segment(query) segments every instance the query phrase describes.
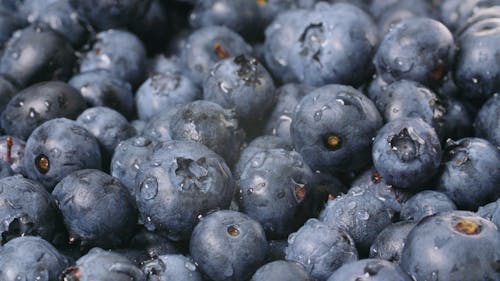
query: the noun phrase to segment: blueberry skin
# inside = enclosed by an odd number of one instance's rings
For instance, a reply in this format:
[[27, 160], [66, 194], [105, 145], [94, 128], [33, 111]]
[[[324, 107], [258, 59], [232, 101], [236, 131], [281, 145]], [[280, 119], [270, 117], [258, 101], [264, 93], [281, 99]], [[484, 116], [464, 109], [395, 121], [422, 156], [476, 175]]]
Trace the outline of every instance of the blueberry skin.
[[60, 273], [71, 263], [68, 259], [60, 253], [48, 242], [39, 237], [29, 236], [15, 238], [0, 248], [0, 279], [4, 281], [31, 280], [49, 281], [58, 280]]
[[249, 160], [243, 169], [238, 182], [239, 192], [239, 202], [240, 210], [254, 219], [260, 222], [265, 230], [268, 238], [277, 239], [286, 237], [300, 226], [306, 220], [301, 214], [307, 211], [302, 209], [302, 204], [309, 193], [315, 186], [314, 175], [310, 168], [305, 164], [301, 155], [294, 151], [289, 151], [281, 149], [273, 149], [254, 154]]
[[500, 147], [500, 95], [496, 94], [489, 99], [483, 105], [477, 114], [474, 123], [474, 128], [475, 136], [486, 139], [492, 144], [496, 146]]
[[187, 39], [185, 44], [181, 51], [181, 62], [186, 68], [191, 78], [194, 83], [200, 85], [209, 73], [213, 64], [220, 60], [230, 57], [234, 57], [242, 54], [249, 55], [252, 51], [252, 47], [246, 43], [242, 37], [233, 31], [223, 26], [211, 26], [199, 29], [191, 33]]
[[240, 153], [238, 161], [233, 169], [233, 173], [236, 179], [239, 179], [240, 175], [247, 164], [254, 155], [260, 152], [264, 152], [273, 149], [282, 149], [292, 151], [293, 149], [292, 145], [285, 139], [277, 136], [267, 135], [262, 135], [252, 140]]
[[445, 0], [440, 6], [440, 10], [441, 18], [442, 22], [447, 26], [453, 31], [457, 30], [470, 18], [476, 13], [488, 7], [500, 4], [500, 1], [496, 0], [465, 0], [467, 1], [459, 0]]
[[226, 209], [230, 205], [234, 190], [234, 183], [231, 172], [222, 158], [204, 145], [189, 141], [168, 141], [157, 144], [149, 160], [141, 164], [136, 179], [135, 196], [142, 221], [148, 230], [154, 230], [175, 241], [188, 240], [194, 227], [198, 222], [199, 218], [207, 213], [216, 209]]
[[14, 83], [8, 78], [4, 75], [0, 75], [0, 115], [6, 107], [11, 98], [18, 92], [18, 90]]
[[420, 221], [413, 229], [408, 236], [401, 256], [401, 267], [416, 280], [433, 280], [437, 278], [444, 281], [453, 280], [500, 280], [500, 275], [498, 271], [500, 252], [500, 233], [493, 223], [470, 212], [460, 211], [452, 211], [427, 217]]
[[285, 260], [286, 253], [285, 252], [287, 245], [288, 247], [288, 242], [285, 238], [284, 240], [272, 240], [268, 241], [268, 250], [266, 258], [266, 262], [270, 262], [280, 260]]
[[[270, 67], [272, 73], [286, 83], [291, 82], [298, 82], [313, 86], [320, 86], [328, 84], [345, 84], [357, 86], [361, 84], [370, 73], [370, 67], [366, 67], [374, 54], [377, 41], [377, 30], [375, 24], [367, 13], [351, 4], [339, 3], [331, 5], [326, 3], [319, 3], [310, 11], [296, 11], [281, 13], [267, 28], [265, 34], [266, 61]], [[287, 26], [291, 21], [297, 21], [293, 25]]]
[[453, 60], [454, 52], [454, 44], [453, 37], [449, 30], [441, 23], [435, 20], [427, 18], [412, 18], [402, 21], [391, 31], [382, 40], [373, 60], [378, 74], [381, 75], [384, 80], [389, 83], [403, 79], [412, 80], [429, 86], [438, 85], [449, 69]]
[[77, 123], [88, 130], [89, 132], [93, 134], [98, 141], [102, 149], [101, 154], [107, 158], [105, 163], [108, 163], [116, 147], [120, 142], [130, 138], [136, 134], [134, 129], [123, 115], [116, 111], [107, 107], [92, 107], [81, 113], [76, 120]]
[[355, 242], [360, 254], [368, 250], [379, 233], [386, 227], [391, 224], [394, 212], [375, 196], [371, 192], [365, 191], [359, 188], [353, 188], [348, 194], [334, 198], [328, 202], [325, 208], [320, 214], [319, 219], [328, 225], [340, 228], [346, 231], [352, 238]]
[[144, 131], [144, 129], [146, 126], [146, 121], [142, 120], [135, 119], [130, 122], [131, 126], [134, 127], [135, 131], [137, 136], [141, 136]]
[[477, 213], [480, 216], [491, 221], [499, 228], [500, 228], [500, 199], [497, 199], [497, 200], [486, 205], [479, 207]]
[[437, 190], [446, 194], [449, 198], [453, 200], [460, 209], [466, 209], [475, 210], [480, 206], [500, 196], [500, 192], [497, 187], [500, 180], [500, 150], [486, 140], [478, 138], [465, 138], [455, 142], [450, 140], [445, 149], [444, 162], [441, 168], [441, 173], [437, 181]]
[[316, 219], [310, 219], [296, 232], [291, 234], [288, 238], [288, 246], [286, 249], [286, 260], [297, 262], [304, 266], [307, 272], [316, 280], [327, 280], [331, 274], [345, 263], [353, 262], [358, 260], [358, 254], [354, 242], [347, 232], [338, 228], [332, 227]]
[[26, 142], [25, 154], [23, 160], [25, 173], [27, 177], [44, 185], [50, 192], [58, 182], [66, 176], [75, 171], [83, 169], [101, 169], [101, 155], [99, 145], [97, 139], [88, 131], [74, 121], [64, 118], [57, 118], [48, 121], [36, 128]]
[[421, 185], [431, 180], [433, 175], [437, 172], [441, 159], [441, 148], [440, 141], [434, 129], [420, 118], [400, 118], [385, 124], [378, 132], [373, 144], [372, 151], [372, 156], [375, 168], [377, 169], [387, 183], [403, 189], [413, 189], [420, 188]]
[[172, 280], [181, 281], [203, 281], [202, 277], [196, 266], [192, 260], [182, 255], [163, 255], [147, 262], [142, 266], [142, 270], [145, 274], [147, 276], [147, 280], [164, 281]]
[[253, 124], [264, 119], [270, 111], [274, 105], [276, 100], [274, 83], [270, 75], [264, 67], [254, 58], [240, 55], [219, 61], [212, 66], [209, 74], [203, 83], [203, 95], [204, 99], [220, 104], [223, 108], [233, 109], [239, 119], [246, 123]]
[[226, 210], [214, 212], [203, 219], [195, 227], [190, 240], [190, 253], [195, 262], [199, 265], [200, 269], [211, 279], [215, 281], [226, 281], [247, 280], [263, 263], [265, 259], [267, 250], [267, 243], [263, 228], [259, 223], [248, 216], [242, 213]]
[[[335, 85], [329, 85], [317, 89], [305, 96], [296, 107], [292, 120], [290, 131], [294, 147], [303, 155], [305, 161], [314, 170], [329, 172], [349, 171], [361, 168], [369, 162], [369, 152], [373, 136], [377, 135], [377, 131], [382, 125], [382, 119], [373, 102], [357, 90], [349, 86]], [[330, 138], [336, 142], [329, 144]]]
[[86, 18], [91, 22], [91, 24], [99, 30], [104, 30], [114, 28], [124, 27], [133, 21], [141, 17], [145, 14], [151, 3], [151, 0], [122, 0], [118, 1], [110, 0], [69, 0], [70, 4], [82, 14]]
[[183, 74], [184, 69], [179, 57], [176, 55], [172, 55], [167, 57], [163, 54], [158, 54], [149, 60], [148, 67], [149, 68], [148, 72], [150, 77], [157, 74], [166, 73]]
[[84, 72], [99, 69], [104, 69], [108, 70], [116, 77], [129, 83], [133, 86], [139, 85], [143, 80], [146, 75], [145, 71], [146, 67], [146, 51], [143, 44], [136, 35], [124, 30], [106, 30], [95, 35], [95, 39], [90, 50], [83, 54], [80, 63], [80, 72]]
[[399, 189], [391, 185], [387, 184], [381, 174], [377, 170], [372, 167], [361, 174], [351, 182], [351, 193], [369, 192], [378, 199], [384, 203], [384, 205], [392, 210], [397, 213], [401, 211], [403, 204], [407, 201], [411, 194], [405, 190]]
[[12, 171], [16, 174], [24, 174], [24, 163], [23, 163], [25, 148], [26, 143], [19, 139], [11, 136], [5, 135], [7, 136], [0, 136], [0, 159], [2, 159], [9, 164]]
[[387, 122], [401, 118], [420, 118], [433, 127], [436, 131], [440, 132], [444, 126], [444, 117], [447, 111], [438, 97], [435, 93], [423, 85], [417, 82], [406, 80], [400, 80], [388, 85], [384, 92], [378, 95], [375, 101], [375, 104]]
[[243, 36], [252, 38], [257, 36], [258, 31], [263, 28], [258, 7], [259, 4], [255, 1], [237, 0], [209, 0], [207, 1], [197, 1], [194, 6], [189, 17], [189, 24], [195, 29], [208, 26], [225, 26], [236, 32], [242, 34]]
[[460, 48], [457, 54], [454, 76], [457, 85], [461, 91], [462, 96], [468, 99], [475, 100], [485, 100], [491, 97], [495, 93], [500, 92], [500, 71], [498, 67], [498, 53], [500, 49], [498, 42], [500, 42], [500, 18], [484, 19], [476, 23], [469, 27], [466, 32], [461, 35], [458, 40]]
[[430, 215], [441, 212], [445, 212], [450, 211], [458, 209], [457, 208], [454, 202], [447, 196], [443, 193], [435, 191], [429, 190], [419, 192], [410, 198], [404, 203], [399, 217], [403, 220], [419, 222], [423, 218]]
[[[426, 17], [433, 18], [433, 8], [429, 2], [425, 1], [418, 1], [418, 2], [405, 0], [407, 1], [397, 1], [391, 5], [385, 7], [383, 11], [378, 18], [377, 23], [380, 37], [382, 40], [384, 36], [393, 29], [395, 25], [404, 20], [411, 18], [422, 17]], [[387, 2], [393, 2], [391, 1], [384, 1]]]
[[66, 80], [72, 75], [74, 66], [76, 62], [75, 52], [67, 40], [63, 37], [44, 24], [37, 23], [29, 26], [15, 33], [9, 40], [0, 59], [0, 72], [7, 75], [20, 85], [25, 86], [33, 84], [37, 82], [53, 80]]
[[0, 159], [0, 179], [14, 175], [14, 172], [13, 172], [9, 163], [5, 161]]
[[0, 8], [0, 47], [3, 48], [5, 43], [7, 43], [10, 38], [15, 31], [22, 28], [27, 25], [26, 21], [16, 13], [12, 13], [6, 9]]
[[173, 140], [177, 140], [194, 141], [203, 144], [224, 158], [230, 167], [234, 165], [238, 158], [245, 136], [244, 130], [240, 128], [237, 120], [234, 111], [225, 109], [215, 103], [204, 100], [199, 100], [187, 104], [178, 110], [172, 117], [170, 121], [170, 134]]
[[150, 259], [165, 255], [171, 255], [179, 253], [175, 245], [169, 240], [157, 234], [146, 230], [142, 230], [133, 236], [130, 242], [130, 246], [134, 249], [137, 249], [146, 252]]
[[55, 234], [59, 225], [59, 217], [57, 207], [51, 195], [47, 192], [43, 186], [36, 182], [19, 176], [6, 177], [0, 180], [0, 200], [2, 203], [0, 206], [0, 220], [3, 223], [0, 225], [1, 245], [12, 239], [20, 236], [31, 235], [37, 235], [49, 241], [51, 241]]
[[69, 233], [70, 244], [79, 243], [80, 246], [84, 248], [95, 246], [112, 248], [125, 244], [131, 236], [135, 225], [137, 221], [137, 211], [133, 199], [126, 188], [120, 183], [118, 179], [98, 170], [90, 169], [84, 169], [72, 173], [61, 180], [55, 187], [52, 193], [63, 216], [64, 222]]
[[153, 152], [153, 149], [156, 144], [156, 142], [147, 137], [141, 136], [136, 136], [120, 142], [115, 149], [111, 160], [110, 169], [110, 174], [120, 180], [133, 196], [135, 196], [135, 178], [139, 170], [141, 164], [147, 161]]
[[327, 281], [355, 281], [359, 280], [376, 281], [411, 281], [412, 279], [397, 265], [387, 261], [379, 259], [365, 259], [346, 264], [333, 273]]
[[417, 223], [416, 222], [402, 221], [390, 225], [385, 228], [380, 232], [370, 248], [369, 257], [372, 258], [387, 260], [396, 264], [400, 263], [402, 253], [405, 243], [407, 236]]
[[113, 252], [103, 250], [99, 248], [93, 248], [88, 253], [77, 260], [75, 265], [66, 268], [60, 277], [60, 280], [96, 281], [105, 281], [109, 280], [118, 281], [146, 281], [146, 277], [143, 272], [124, 256]]
[[40, 22], [46, 24], [53, 30], [65, 37], [71, 44], [74, 48], [78, 48], [83, 45], [90, 35], [90, 31], [91, 29], [87, 21], [70, 5], [69, 1], [54, 1], [54, 2], [40, 10], [38, 17], [33, 16], [33, 18], [28, 18], [29, 21]]
[[202, 97], [202, 93], [189, 78], [181, 74], [167, 72], [165, 73], [157, 74], [149, 78], [141, 85], [136, 94], [135, 98], [138, 117], [143, 120], [149, 120], [156, 114], [161, 112], [170, 111], [176, 108], [187, 104]]
[[170, 25], [168, 12], [170, 12], [174, 9], [169, 9], [165, 8], [162, 0], [151, 0], [149, 7], [143, 15], [130, 24], [129, 29], [140, 37], [141, 41], [145, 44], [148, 53], [152, 54], [164, 52], [165, 44], [171, 35], [165, 28], [170, 29], [173, 28], [168, 26]]
[[302, 266], [294, 262], [290, 261], [279, 260], [277, 261], [271, 262], [264, 265], [257, 270], [250, 281], [266, 281], [270, 280], [277, 281], [313, 281], [312, 277], [307, 273]]
[[160, 112], [157, 114], [146, 123], [144, 129], [143, 127], [142, 135], [152, 140], [160, 142], [172, 140], [170, 129], [170, 121], [177, 109], [173, 109], [169, 111]]
[[315, 88], [302, 84], [289, 83], [282, 86], [276, 90], [277, 101], [267, 122], [264, 133], [270, 135], [275, 135], [281, 137], [291, 143], [290, 127], [292, 120], [292, 118], [295, 108], [302, 98]]
[[86, 104], [83, 98], [77, 90], [63, 82], [54, 81], [52, 82], [44, 82], [38, 83], [27, 88], [18, 93], [11, 99], [2, 113], [1, 118], [2, 128], [9, 134], [21, 139], [26, 140], [35, 129], [44, 122], [55, 118], [64, 117], [70, 119], [75, 119], [79, 114], [85, 110]]
[[444, 140], [449, 138], [454, 139], [458, 139], [466, 137], [472, 136], [474, 131], [473, 128], [473, 120], [468, 110], [466, 105], [458, 99], [450, 98], [443, 99], [443, 104], [446, 109], [446, 113], [443, 117], [443, 125], [440, 130], [441, 139]]
[[130, 84], [116, 77], [108, 70], [101, 69], [97, 69], [77, 74], [68, 81], [68, 84], [79, 90], [84, 99], [90, 107], [101, 106], [105, 106], [118, 111], [128, 118], [133, 115], [135, 108], [133, 93]]

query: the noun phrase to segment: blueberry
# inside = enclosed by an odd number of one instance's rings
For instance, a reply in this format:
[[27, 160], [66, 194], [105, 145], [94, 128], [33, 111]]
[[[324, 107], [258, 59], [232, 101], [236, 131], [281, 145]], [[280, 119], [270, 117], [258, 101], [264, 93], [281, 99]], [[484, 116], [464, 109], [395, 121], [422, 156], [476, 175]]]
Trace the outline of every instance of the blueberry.
[[468, 110], [466, 105], [458, 99], [451, 98], [447, 98], [443, 100], [443, 104], [446, 109], [446, 112], [442, 119], [443, 125], [440, 129], [441, 140], [445, 140], [449, 138], [454, 139], [458, 139], [474, 135], [473, 134], [473, 120]]
[[14, 82], [12, 82], [9, 78], [4, 75], [0, 75], [0, 115], [2, 112], [6, 107], [11, 98], [18, 92], [18, 90]]
[[237, 163], [234, 169], [234, 174], [235, 178], [239, 178], [244, 169], [246, 165], [255, 154], [266, 151], [272, 149], [282, 149], [292, 151], [293, 147], [287, 140], [280, 137], [269, 135], [264, 135], [256, 138], [251, 141], [241, 152]]
[[295, 108], [302, 98], [315, 88], [313, 88], [302, 84], [296, 84], [293, 83], [289, 84], [285, 84], [276, 90], [277, 102], [267, 122], [265, 130], [266, 134], [279, 136], [291, 143], [290, 126]]
[[70, 263], [68, 259], [61, 254], [48, 242], [38, 237], [30, 236], [15, 238], [0, 248], [0, 279], [4, 281], [33, 280], [48, 281], [57, 280], [60, 274]]
[[251, 276], [264, 262], [267, 250], [267, 243], [263, 228], [259, 223], [248, 216], [242, 213], [226, 210], [221, 210], [213, 213], [204, 218], [195, 228], [191, 237], [190, 244], [190, 253], [201, 269], [209, 278], [215, 281], [245, 280]]
[[47, 192], [43, 186], [36, 182], [17, 175], [18, 176], [6, 177], [0, 180], [0, 200], [2, 203], [0, 206], [0, 221], [3, 223], [0, 225], [1, 245], [12, 239], [20, 236], [31, 235], [37, 235], [49, 241], [53, 239], [59, 224], [59, 217], [57, 207], [51, 195]]
[[192, 260], [182, 255], [163, 255], [147, 262], [142, 266], [142, 270], [148, 278], [147, 280], [164, 280], [193, 281], [201, 281], [202, 279], [201, 275], [196, 266]]
[[90, 35], [90, 27], [86, 20], [77, 12], [73, 8], [68, 1], [54, 1], [52, 3], [39, 10], [39, 15], [33, 14], [28, 17], [28, 20], [32, 22], [40, 22], [48, 25], [53, 30], [57, 32], [63, 36], [71, 43], [74, 48], [78, 48], [83, 45]]
[[417, 1], [405, 0], [401, 1], [377, 1], [380, 2], [392, 3], [384, 8], [383, 12], [379, 16], [377, 21], [379, 32], [380, 37], [382, 38], [396, 26], [400, 22], [407, 19], [419, 17], [433, 17], [433, 10], [430, 2], [426, 1]]
[[191, 26], [196, 29], [208, 26], [225, 26], [236, 32], [248, 37], [252, 38], [257, 36], [259, 31], [262, 30], [262, 23], [260, 20], [260, 14], [258, 8], [258, 1], [236, 0], [208, 0], [204, 1], [197, 1], [189, 17], [189, 21]]
[[444, 117], [447, 112], [441, 101], [436, 94], [421, 84], [417, 82], [406, 80], [400, 80], [388, 85], [383, 93], [377, 95], [375, 102], [377, 107], [387, 122], [400, 118], [420, 118], [433, 127], [438, 133], [444, 126]]
[[5, 136], [0, 136], [0, 159], [2, 159], [10, 165], [10, 167], [15, 174], [24, 174], [24, 157], [25, 147], [26, 143], [20, 139], [7, 135]]
[[157, 144], [149, 160], [141, 164], [136, 179], [135, 196], [142, 221], [148, 230], [155, 230], [173, 240], [187, 240], [198, 220], [209, 212], [218, 209], [225, 209], [229, 207], [234, 191], [234, 183], [231, 172], [222, 158], [204, 145], [189, 141], [169, 141]]
[[244, 54], [246, 55], [252, 53], [252, 48], [235, 32], [225, 27], [219, 26], [212, 26], [199, 29], [191, 33], [187, 39], [185, 44], [181, 51], [181, 61], [187, 69], [193, 82], [197, 84], [201, 84], [210, 71], [213, 64], [220, 60]]
[[243, 55], [228, 58], [214, 64], [210, 69], [210, 73], [203, 83], [203, 95], [204, 99], [220, 104], [223, 108], [234, 109], [236, 115], [242, 122], [251, 126], [255, 126], [265, 118], [275, 104], [275, 88], [274, 83], [270, 75], [264, 67], [254, 58]]
[[479, 207], [478, 211], [477, 212], [478, 215], [493, 222], [496, 226], [500, 228], [500, 199], [497, 199], [497, 200], [486, 205]]
[[292, 261], [302, 264], [310, 275], [317, 280], [327, 280], [332, 273], [344, 264], [352, 262], [358, 259], [357, 251], [353, 240], [345, 230], [333, 227], [315, 219], [310, 219], [296, 232], [291, 234], [288, 238], [288, 246], [286, 249], [286, 259]]
[[240, 193], [239, 196], [240, 210], [262, 224], [269, 238], [284, 238], [299, 227], [305, 220], [303, 213], [309, 210], [302, 210], [302, 205], [310, 190], [314, 189], [313, 173], [309, 167], [305, 164], [301, 155], [294, 151], [289, 151], [281, 149], [273, 149], [254, 154], [249, 160], [243, 169], [238, 184]]
[[500, 95], [496, 94], [489, 99], [484, 104], [476, 116], [474, 123], [474, 130], [477, 137], [483, 138], [487, 140], [492, 144], [496, 146], [500, 146]]
[[437, 171], [441, 160], [441, 147], [439, 139], [434, 129], [420, 118], [400, 118], [388, 123], [378, 132], [373, 144], [372, 151], [373, 162], [375, 167], [383, 177], [385, 182], [400, 188], [409, 189], [415, 189], [420, 188], [422, 184], [429, 182]]
[[[468, 99], [482, 101], [488, 99], [495, 93], [500, 92], [500, 82], [498, 81], [500, 76], [500, 71], [498, 67], [498, 53], [500, 49], [498, 42], [500, 42], [500, 18], [484, 19], [476, 23], [469, 27], [458, 39], [460, 46], [456, 60], [455, 80], [463, 96]], [[482, 55], [478, 56], [479, 52]]]
[[108, 163], [117, 145], [122, 141], [130, 138], [136, 134], [134, 129], [123, 115], [116, 111], [107, 107], [93, 107], [86, 110], [79, 115], [76, 121], [77, 123], [86, 129], [95, 136], [99, 143], [101, 148], [101, 154], [104, 158], [102, 163]]
[[98, 142], [92, 134], [74, 121], [64, 118], [55, 118], [44, 123], [35, 129], [27, 141], [25, 151], [23, 162], [25, 173], [28, 178], [35, 180], [44, 185], [48, 190], [52, 190], [55, 185], [62, 179], [69, 174], [80, 169], [90, 168], [101, 169], [101, 155]]
[[157, 114], [146, 123], [142, 131], [142, 135], [154, 141], [162, 142], [165, 141], [172, 140], [170, 129], [170, 121], [177, 109], [173, 109], [169, 111], [160, 112]]
[[428, 86], [439, 85], [442, 79], [450, 68], [454, 52], [454, 44], [453, 37], [449, 30], [441, 23], [435, 20], [427, 18], [412, 18], [402, 21], [384, 37], [374, 57], [374, 63], [377, 70], [377, 74], [381, 75], [384, 80], [389, 83], [403, 79], [416, 81]]
[[96, 27], [100, 30], [123, 27], [135, 20], [143, 16], [146, 12], [152, 0], [122, 0], [118, 1], [110, 0], [90, 0], [92, 1], [84, 0], [69, 0], [72, 6], [76, 9]]
[[367, 251], [379, 233], [386, 227], [391, 224], [394, 213], [394, 211], [387, 206], [372, 193], [364, 190], [358, 187], [353, 187], [348, 194], [337, 197], [329, 201], [325, 208], [321, 213], [319, 218], [328, 225], [340, 228], [347, 232], [355, 242], [360, 254], [360, 255]]
[[52, 193], [62, 213], [66, 227], [69, 233], [69, 243], [79, 245], [84, 248], [95, 246], [113, 248], [128, 242], [137, 221], [137, 211], [133, 199], [127, 189], [115, 178], [99, 170], [85, 169], [72, 173], [61, 180], [55, 187]]
[[493, 223], [478, 216], [473, 213], [462, 211], [453, 211], [438, 214], [424, 218], [413, 229], [408, 236], [401, 256], [401, 267], [416, 280], [462, 280], [465, 276], [469, 280], [500, 280], [499, 268], [500, 246], [500, 233]]
[[374, 52], [377, 41], [377, 31], [375, 25], [369, 15], [362, 10], [350, 4], [340, 3], [332, 5], [320, 2], [313, 10], [294, 10], [280, 14], [267, 28], [265, 34], [266, 61], [273, 74], [285, 82], [298, 82], [314, 86], [320, 86], [333, 83], [346, 84], [358, 86], [370, 75], [370, 70], [367, 66]]
[[372, 258], [383, 259], [394, 263], [399, 264], [401, 259], [401, 255], [408, 235], [413, 228], [416, 224], [416, 222], [402, 221], [390, 225], [385, 228], [379, 233], [370, 248], [369, 257]]
[[432, 215], [436, 213], [450, 211], [457, 209], [453, 201], [449, 197], [444, 194], [440, 192], [430, 190], [426, 190], [418, 193], [411, 197], [404, 203], [399, 217], [403, 220], [414, 221], [418, 222], [418, 221], [427, 216]]
[[132, 86], [136, 86], [143, 81], [145, 76], [146, 60], [146, 51], [143, 44], [137, 36], [125, 30], [106, 30], [95, 35], [95, 39], [92, 43], [92, 48], [83, 54], [80, 63], [80, 72], [84, 72], [99, 69], [104, 69], [108, 70], [116, 77], [130, 83]]
[[245, 137], [245, 133], [239, 126], [234, 111], [226, 110], [216, 103], [204, 100], [190, 102], [177, 110], [170, 120], [170, 133], [173, 140], [179, 140], [194, 141], [203, 144], [224, 158], [229, 165], [233, 166], [238, 158], [241, 147]]
[[379, 259], [364, 259], [356, 262], [349, 263], [344, 265], [331, 275], [328, 281], [355, 281], [359, 280], [376, 281], [411, 281], [412, 279], [397, 265], [387, 261]]
[[122, 183], [129, 191], [133, 195], [135, 195], [135, 178], [139, 170], [141, 164], [147, 161], [152, 153], [156, 142], [147, 137], [137, 136], [123, 141], [118, 144], [111, 159], [110, 172], [112, 176], [119, 178]]
[[352, 87], [339, 85], [329, 85], [314, 90], [304, 97], [296, 107], [292, 120], [290, 131], [294, 146], [303, 156], [305, 161], [314, 170], [329, 172], [347, 171], [361, 168], [369, 162], [369, 153], [371, 142], [377, 131], [382, 125], [382, 119], [374, 104], [363, 94]]
[[5, 161], [0, 159], [0, 179], [11, 176], [14, 174], [9, 163]]
[[499, 148], [494, 146], [484, 139], [476, 138], [465, 138], [455, 142], [449, 140], [445, 149], [444, 162], [437, 183], [437, 190], [446, 194], [449, 198], [453, 200], [460, 209], [467, 209], [474, 210], [481, 205], [490, 202], [491, 200], [499, 197], [498, 183], [500, 182], [500, 152]]
[[65, 83], [55, 81], [53, 82], [44, 82], [38, 83], [21, 91], [12, 98], [7, 105], [1, 116], [1, 121], [2, 127], [7, 133], [24, 140], [28, 138], [34, 129], [46, 121], [54, 118], [65, 117], [71, 119], [75, 119], [86, 108], [86, 104], [84, 100], [77, 90]]
[[280, 260], [271, 262], [264, 265], [257, 270], [250, 281], [266, 281], [270, 280], [277, 281], [313, 281], [312, 277], [307, 273], [302, 266], [292, 261], [287, 261]]
[[74, 266], [67, 267], [61, 275], [59, 280], [91, 281], [102, 281], [106, 280], [121, 281], [146, 281], [146, 278], [143, 272], [125, 257], [117, 253], [105, 251], [99, 248], [93, 248], [85, 255], [79, 258]]
[[13, 33], [17, 30], [22, 28], [27, 25], [26, 21], [16, 13], [13, 13], [2, 7], [0, 9], [0, 46], [2, 49], [7, 42]]
[[181, 74], [167, 72], [165, 73], [157, 74], [149, 78], [141, 85], [136, 94], [135, 98], [138, 116], [140, 119], [149, 120], [156, 114], [161, 112], [170, 111], [176, 108], [184, 105], [190, 102], [201, 98], [201, 92], [193, 83], [189, 78]]
[[7, 75], [20, 85], [26, 86], [38, 82], [52, 80], [65, 80], [71, 76], [76, 62], [76, 58], [73, 49], [66, 39], [44, 24], [38, 23], [29, 26], [13, 34], [7, 43], [0, 59], [0, 72]]
[[411, 194], [404, 190], [395, 187], [386, 183], [384, 179], [380, 173], [374, 168], [370, 168], [358, 176], [351, 184], [351, 189], [357, 193], [362, 192], [370, 192], [374, 196], [381, 201], [389, 208], [398, 214], [400, 212], [403, 205], [407, 200]]
[[163, 237], [158, 234], [144, 230], [142, 230], [133, 236], [130, 242], [130, 246], [134, 249], [145, 251], [150, 258], [155, 258], [159, 256], [177, 254], [179, 253], [175, 245], [169, 240]]
[[443, 23], [447, 25], [451, 30], [456, 30], [466, 22], [470, 18], [477, 12], [481, 10], [490, 6], [498, 5], [500, 4], [499, 0], [444, 0], [440, 7], [440, 12]]
[[133, 115], [135, 105], [132, 90], [130, 84], [116, 77], [109, 70], [99, 69], [88, 71], [77, 74], [68, 81], [68, 84], [79, 90], [87, 104], [92, 107], [97, 106], [105, 106], [118, 111], [128, 118]]

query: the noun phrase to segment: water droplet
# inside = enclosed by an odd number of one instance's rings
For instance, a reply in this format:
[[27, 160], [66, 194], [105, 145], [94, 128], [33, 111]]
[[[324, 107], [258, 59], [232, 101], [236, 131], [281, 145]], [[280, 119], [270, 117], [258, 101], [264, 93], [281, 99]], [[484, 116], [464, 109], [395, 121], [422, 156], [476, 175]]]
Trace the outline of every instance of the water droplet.
[[266, 153], [264, 152], [259, 152], [252, 157], [251, 161], [251, 165], [253, 168], [257, 168], [263, 165], [264, 162], [266, 158]]
[[140, 191], [143, 198], [147, 200], [151, 200], [151, 199], [155, 198], [158, 192], [158, 183], [156, 177], [152, 176], [150, 176], [143, 181], [140, 186]]
[[190, 271], [195, 271], [196, 269], [196, 265], [190, 262], [187, 262], [183, 265], [185, 265], [185, 269], [186, 268]]
[[33, 108], [30, 108], [29, 111], [29, 117], [31, 118], [35, 118], [38, 114]]
[[151, 140], [142, 136], [138, 136], [140, 137], [135, 138], [133, 142], [133, 145], [137, 147], [143, 147], [147, 146], [151, 144]]
[[477, 84], [478, 83], [478, 79], [476, 78], [472, 78], [472, 82], [475, 84]]
[[234, 270], [231, 264], [227, 264], [225, 268], [223, 273], [225, 277], [229, 277], [233, 276], [234, 272]]
[[296, 237], [296, 233], [293, 233], [289, 235], [288, 240], [287, 239], [288, 244], [293, 244], [295, 240]]
[[320, 121], [322, 117], [322, 112], [323, 111], [319, 110], [315, 112], [314, 115], [314, 120], [316, 121]]
[[18, 52], [13, 52], [12, 54], [12, 58], [16, 59], [20, 58], [18, 57], [20, 56]]
[[348, 203], [347, 206], [348, 208], [352, 210], [356, 208], [357, 207], [357, 203], [353, 201], [352, 201]]
[[364, 209], [363, 211], [361, 211], [357, 213], [357, 217], [362, 220], [368, 220], [370, 216], [369, 217], [368, 211], [367, 213]]
[[229, 94], [232, 90], [231, 86], [226, 82], [224, 81], [220, 82], [218, 84], [219, 87], [224, 93]]

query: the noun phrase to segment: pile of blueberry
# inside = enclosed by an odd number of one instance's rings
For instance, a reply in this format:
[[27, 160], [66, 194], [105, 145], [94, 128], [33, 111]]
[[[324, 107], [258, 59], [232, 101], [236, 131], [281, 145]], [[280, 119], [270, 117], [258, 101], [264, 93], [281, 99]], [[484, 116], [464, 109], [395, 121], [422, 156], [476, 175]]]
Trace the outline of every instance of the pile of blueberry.
[[141, 0], [0, 0], [0, 281], [452, 281], [500, 281], [500, 1], [496, 0]]

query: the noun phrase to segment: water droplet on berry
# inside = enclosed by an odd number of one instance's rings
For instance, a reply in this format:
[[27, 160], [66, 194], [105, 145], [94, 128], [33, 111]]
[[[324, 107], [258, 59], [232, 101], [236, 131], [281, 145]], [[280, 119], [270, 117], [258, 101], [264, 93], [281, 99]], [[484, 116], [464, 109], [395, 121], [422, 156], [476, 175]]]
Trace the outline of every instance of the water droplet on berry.
[[156, 177], [150, 176], [143, 181], [140, 186], [140, 191], [143, 198], [147, 200], [151, 200], [151, 199], [155, 198], [158, 192], [158, 183]]

